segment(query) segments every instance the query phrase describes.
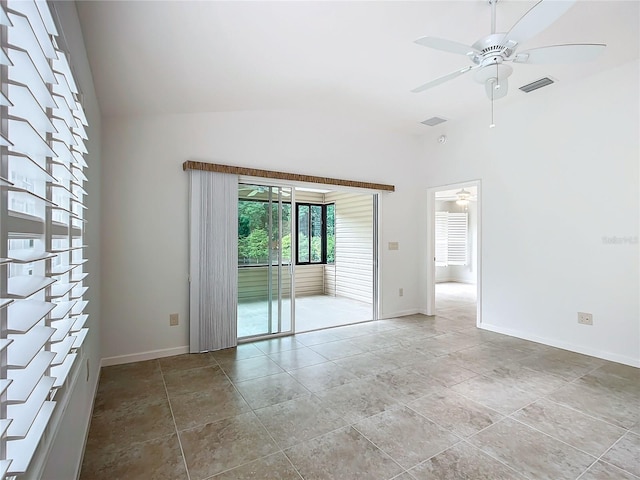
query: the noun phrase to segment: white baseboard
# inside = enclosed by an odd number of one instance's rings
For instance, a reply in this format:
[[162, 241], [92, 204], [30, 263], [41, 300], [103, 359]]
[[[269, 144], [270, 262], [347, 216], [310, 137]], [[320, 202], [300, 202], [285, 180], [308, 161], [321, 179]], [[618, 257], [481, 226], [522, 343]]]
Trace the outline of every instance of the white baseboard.
[[399, 317], [421, 313], [416, 307], [415, 309], [411, 309], [389, 313], [381, 314], [378, 319], [386, 319]]
[[155, 350], [133, 354], [110, 357], [103, 358], [101, 361], [101, 366], [110, 366], [154, 359], [189, 353], [189, 346], [183, 346], [181, 347], [177, 347], [166, 349]]
[[498, 333], [558, 348], [623, 364], [635, 367], [640, 367], [640, 359], [625, 356], [617, 354], [570, 343], [551, 338], [541, 337], [524, 332], [508, 329], [485, 323], [482, 323], [479, 328]]

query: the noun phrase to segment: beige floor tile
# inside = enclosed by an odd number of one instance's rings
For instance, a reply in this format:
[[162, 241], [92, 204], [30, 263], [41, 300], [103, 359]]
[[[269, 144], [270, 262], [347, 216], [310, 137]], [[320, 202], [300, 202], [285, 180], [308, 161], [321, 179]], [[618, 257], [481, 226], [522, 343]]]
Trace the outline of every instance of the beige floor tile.
[[558, 350], [552, 354], [544, 353], [531, 355], [520, 360], [521, 364], [531, 369], [553, 374], [561, 377], [569, 381], [574, 380], [592, 371], [605, 361], [562, 350]]
[[105, 451], [100, 449], [94, 452], [87, 452], [83, 465], [80, 480], [187, 480], [187, 473], [176, 433], [141, 443], [127, 446], [119, 450]]
[[398, 400], [390, 395], [384, 387], [379, 384], [374, 383], [367, 379], [361, 379], [353, 382], [319, 392], [316, 393], [320, 399], [328, 403], [329, 407], [333, 409], [336, 413], [346, 419], [349, 423], [353, 423], [386, 410], [398, 404]]
[[159, 363], [163, 374], [167, 374], [195, 368], [208, 367], [218, 365], [214, 358], [210, 353], [200, 353], [198, 354], [187, 354], [168, 357], [159, 359]]
[[325, 363], [294, 370], [289, 372], [294, 378], [312, 392], [316, 392], [348, 383], [353, 381], [358, 378], [347, 370], [332, 362]]
[[459, 443], [408, 471], [417, 480], [526, 480], [524, 477], [510, 468], [472, 446], [464, 443]]
[[408, 469], [427, 459], [458, 442], [459, 438], [407, 407], [397, 407], [365, 419], [353, 426], [375, 445], [386, 453], [404, 468]]
[[381, 373], [397, 368], [397, 366], [388, 362], [375, 355], [375, 352], [366, 352], [343, 358], [334, 361], [335, 364], [345, 369], [358, 378], [362, 378]]
[[474, 377], [478, 376], [478, 374], [460, 365], [460, 362], [453, 359], [449, 356], [443, 356], [433, 359], [427, 359], [426, 361], [415, 364], [411, 367], [417, 372], [435, 379], [444, 385], [449, 387]]
[[116, 450], [125, 445], [130, 445], [175, 433], [175, 428], [168, 401], [166, 397], [157, 399], [123, 403], [119, 407], [92, 418], [86, 448], [108, 450]]
[[169, 397], [209, 390], [220, 387], [225, 387], [229, 384], [229, 380], [219, 366], [209, 366], [211, 367], [196, 368], [188, 370], [171, 372], [164, 375], [164, 380]]
[[590, 467], [588, 471], [580, 477], [580, 480], [637, 480], [637, 477], [614, 466], [604, 462], [599, 461]]
[[308, 366], [329, 362], [326, 358], [307, 347], [297, 349], [278, 352], [269, 355], [270, 358], [283, 369], [287, 371], [302, 368]]
[[291, 350], [303, 347], [304, 345], [297, 341], [294, 336], [289, 336], [287, 337], [283, 337], [253, 342], [253, 345], [266, 354], [272, 354], [278, 352], [284, 351]]
[[406, 367], [381, 373], [374, 376], [375, 382], [383, 386], [392, 397], [396, 398], [399, 402], [406, 403], [410, 402], [418, 398], [429, 394], [443, 391], [446, 389], [441, 383], [434, 379], [420, 374], [410, 367]]
[[196, 426], [239, 415], [252, 410], [242, 396], [230, 382], [228, 385], [217, 388], [204, 390], [171, 397], [171, 405], [176, 425], [178, 430], [190, 429]]
[[315, 396], [307, 395], [286, 402], [256, 410], [255, 413], [280, 447], [284, 449], [318, 436], [322, 435], [346, 425], [346, 421], [327, 406]]
[[509, 384], [499, 382], [492, 378], [484, 376], [478, 376], [460, 383], [451, 387], [452, 390], [503, 414], [507, 415], [536, 400], [539, 396], [532, 393], [523, 391]]
[[640, 477], [640, 436], [633, 433], [629, 432], [608, 451], [601, 459], [605, 461], [637, 476]]
[[234, 383], [257, 378], [284, 372], [285, 371], [272, 360], [267, 356], [262, 356], [244, 359], [222, 364], [222, 369]]
[[530, 478], [538, 480], [574, 480], [594, 462], [595, 458], [518, 422], [507, 418], [471, 437], [469, 441], [484, 452], [508, 465], [508, 466]]
[[114, 378], [107, 380], [100, 379], [94, 402], [93, 416], [99, 416], [118, 408], [124, 404], [128, 403], [155, 400], [161, 400], [166, 398], [166, 390], [162, 377], [158, 372], [158, 375], [152, 375], [146, 379], [130, 378], [125, 374], [117, 380]]
[[310, 393], [306, 388], [287, 373], [282, 373], [268, 376], [236, 383], [235, 385], [250, 406], [254, 409], [262, 408], [284, 402]]
[[513, 418], [571, 445], [585, 452], [595, 456], [600, 456], [610, 447], [625, 434], [625, 430], [545, 399], [541, 399], [512, 415]]
[[388, 456], [350, 426], [333, 432], [295, 446], [285, 451], [285, 453], [303, 477], [310, 480], [329, 479], [349, 480], [354, 479], [389, 479], [402, 473], [403, 469]]
[[574, 382], [548, 395], [549, 399], [624, 428], [630, 428], [640, 421], [640, 410], [637, 402], [631, 397], [612, 390], [607, 387], [578, 379]]
[[211, 477], [211, 480], [303, 480], [286, 456], [282, 453], [276, 453], [262, 458]]
[[543, 372], [536, 371], [514, 362], [505, 364], [485, 373], [485, 375], [501, 382], [510, 384], [524, 391], [531, 392], [540, 395], [546, 395], [566, 385], [567, 381], [557, 376]]
[[335, 360], [363, 353], [367, 350], [358, 346], [356, 342], [349, 339], [344, 339], [337, 341], [319, 344], [309, 347], [310, 348], [317, 353], [330, 360]]
[[200, 426], [179, 433], [189, 473], [191, 480], [201, 480], [222, 472], [276, 452], [278, 448], [257, 418], [252, 412]]
[[212, 352], [212, 355], [217, 362], [221, 365], [225, 363], [234, 362], [238, 360], [266, 355], [254, 345], [251, 343], [246, 343], [244, 344], [239, 344], [237, 347], [229, 348]]
[[418, 399], [408, 405], [409, 407], [445, 428], [462, 437], [468, 437], [502, 419], [503, 415], [456, 393], [449, 389], [440, 393], [432, 394]]

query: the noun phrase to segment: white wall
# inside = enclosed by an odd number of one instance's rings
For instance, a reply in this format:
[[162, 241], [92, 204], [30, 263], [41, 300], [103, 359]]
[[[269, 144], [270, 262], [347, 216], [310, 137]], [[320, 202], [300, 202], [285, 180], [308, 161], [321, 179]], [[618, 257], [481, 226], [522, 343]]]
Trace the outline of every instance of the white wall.
[[[487, 129], [489, 104], [485, 115], [462, 122], [450, 121], [424, 141], [422, 172], [426, 188], [477, 179], [482, 180], [482, 327], [633, 365], [640, 366], [639, 255], [638, 235], [639, 225], [639, 63], [635, 61], [608, 72], [569, 85], [557, 84], [530, 94], [510, 93], [522, 97], [510, 103], [496, 102], [496, 129]], [[594, 326], [584, 326], [577, 323], [577, 311], [593, 312]], [[635, 238], [635, 243], [606, 244], [602, 238], [615, 236]], [[444, 133], [449, 137], [446, 145], [437, 144], [436, 137]]]
[[[180, 167], [185, 160], [197, 160], [323, 176], [395, 184], [397, 192], [382, 195], [382, 241], [399, 241], [400, 251], [383, 251], [381, 258], [382, 316], [418, 310], [417, 226], [411, 214], [416, 214], [416, 190], [412, 174], [416, 171], [419, 143], [412, 137], [381, 132], [344, 118], [294, 111], [187, 114], [137, 118], [103, 118], [103, 220], [103, 322], [102, 349], [109, 362], [133, 361], [144, 351], [159, 355], [177, 352], [188, 344], [187, 224], [188, 176]], [[169, 313], [180, 313], [180, 326], [169, 327]], [[397, 298], [397, 289], [404, 286], [403, 298]]]
[[[86, 159], [89, 168], [85, 172], [89, 180], [84, 186], [88, 194], [85, 198], [87, 208], [86, 241], [87, 247], [85, 251], [87, 260], [86, 271], [90, 273], [85, 281], [89, 289], [86, 295], [89, 302], [85, 312], [89, 314], [87, 325], [90, 330], [81, 350], [81, 354], [70, 376], [76, 381], [69, 388], [69, 402], [64, 411], [58, 411], [53, 415], [61, 414], [61, 420], [53, 441], [49, 457], [40, 456], [34, 459], [30, 473], [24, 479], [38, 478], [47, 479], [75, 479], [79, 473], [98, 378], [101, 357], [100, 344], [100, 311], [101, 303], [100, 290], [101, 286], [100, 237], [101, 207], [100, 199], [101, 177], [101, 118], [75, 6], [74, 2], [56, 1], [54, 4], [71, 57], [71, 64], [77, 84], [84, 95], [85, 112], [89, 123], [87, 130], [89, 140], [87, 144], [89, 154]], [[89, 376], [87, 380], [87, 360], [89, 367]], [[56, 398], [59, 402], [63, 397], [59, 394]]]

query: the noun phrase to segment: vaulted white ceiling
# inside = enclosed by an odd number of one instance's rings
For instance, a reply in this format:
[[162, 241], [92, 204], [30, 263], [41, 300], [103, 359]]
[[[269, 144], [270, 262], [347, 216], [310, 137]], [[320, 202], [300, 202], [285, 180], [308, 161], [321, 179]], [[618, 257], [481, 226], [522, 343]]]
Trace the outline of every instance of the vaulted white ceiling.
[[[438, 36], [470, 45], [490, 32], [490, 6], [486, 0], [452, 1], [329, 2], [95, 1], [78, 1], [78, 9], [102, 113], [109, 116], [275, 109], [301, 109], [331, 112], [375, 123], [393, 132], [420, 133], [430, 128], [418, 123], [435, 115], [454, 121], [490, 105], [483, 88], [469, 74], [419, 94], [409, 92], [412, 88], [471, 63], [466, 57], [425, 48], [412, 42], [422, 36]], [[521, 107], [545, 94], [545, 89], [527, 95], [516, 88], [547, 75], [565, 85], [639, 57], [639, 1], [579, 1], [554, 24], [521, 48], [567, 43], [605, 43], [609, 46], [595, 62], [570, 65], [515, 65], [507, 97], [495, 103], [520, 101]], [[500, 0], [497, 6], [497, 31], [506, 31], [537, 2]]]

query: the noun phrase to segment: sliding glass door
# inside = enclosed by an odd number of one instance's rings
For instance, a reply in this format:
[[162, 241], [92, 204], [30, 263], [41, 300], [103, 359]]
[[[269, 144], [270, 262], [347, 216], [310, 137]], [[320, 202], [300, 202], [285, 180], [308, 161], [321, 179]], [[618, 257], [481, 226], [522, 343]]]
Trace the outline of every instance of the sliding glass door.
[[238, 204], [238, 338], [244, 338], [289, 333], [293, 331], [292, 280], [292, 219], [292, 191], [291, 187], [239, 184]]

